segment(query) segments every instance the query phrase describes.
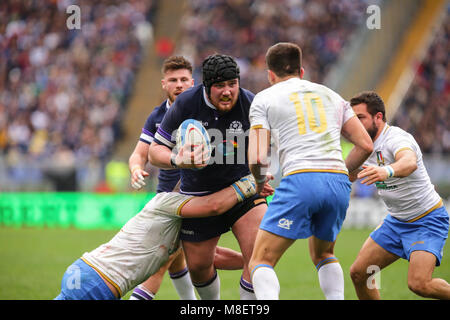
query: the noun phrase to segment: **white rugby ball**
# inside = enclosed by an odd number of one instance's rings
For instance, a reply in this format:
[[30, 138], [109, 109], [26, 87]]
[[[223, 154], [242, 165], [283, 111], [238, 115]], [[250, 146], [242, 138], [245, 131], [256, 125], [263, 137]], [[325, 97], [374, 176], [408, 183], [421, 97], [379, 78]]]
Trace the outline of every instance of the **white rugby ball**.
[[200, 121], [193, 119], [187, 119], [182, 122], [177, 131], [176, 141], [178, 148], [181, 148], [184, 144], [188, 143], [194, 146], [198, 146], [203, 145], [205, 150], [207, 150], [207, 157], [209, 158], [211, 155], [211, 144], [209, 134]]

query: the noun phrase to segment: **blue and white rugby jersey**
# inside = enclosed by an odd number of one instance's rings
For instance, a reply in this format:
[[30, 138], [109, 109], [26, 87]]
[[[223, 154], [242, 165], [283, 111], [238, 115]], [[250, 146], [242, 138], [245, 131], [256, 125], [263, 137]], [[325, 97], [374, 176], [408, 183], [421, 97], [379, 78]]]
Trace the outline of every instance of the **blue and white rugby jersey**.
[[375, 183], [379, 194], [391, 215], [401, 221], [412, 222], [422, 217], [442, 205], [442, 200], [431, 181], [423, 162], [422, 153], [419, 146], [412, 135], [398, 127], [386, 125], [383, 130], [374, 142], [373, 152], [366, 161], [364, 165], [381, 166], [388, 166], [395, 162], [395, 157], [398, 152], [407, 149], [413, 151], [417, 157], [417, 169], [407, 177], [393, 177], [389, 178], [384, 181]]
[[277, 83], [258, 93], [252, 103], [250, 114], [252, 128], [263, 128], [271, 131], [273, 142], [279, 153], [279, 159], [283, 175], [305, 172], [331, 172], [347, 174], [348, 170], [343, 159], [340, 141], [342, 126], [355, 115], [349, 103], [332, 90], [322, 85], [297, 78], [290, 79]]
[[[153, 141], [156, 132], [166, 113], [170, 106], [168, 100], [165, 100], [162, 104], [154, 109], [147, 119], [142, 130], [139, 140], [150, 145]], [[180, 178], [180, 174], [179, 170], [168, 170], [160, 169], [159, 172], [158, 179], [157, 192], [172, 192]]]
[[248, 132], [250, 127], [249, 116], [249, 110], [254, 94], [245, 89], [240, 88], [238, 100], [232, 110], [223, 114], [219, 113], [207, 98], [203, 85], [197, 85], [191, 89], [181, 93], [166, 114], [154, 137], [156, 143], [172, 148], [176, 145], [176, 131], [184, 119], [195, 119], [201, 122], [208, 132], [211, 139], [212, 155], [208, 166], [200, 170], [181, 170], [181, 184], [180, 188], [182, 193], [199, 195], [214, 192], [224, 188], [249, 173], [247, 154], [248, 144]]
[[162, 192], [153, 197], [138, 214], [132, 217], [110, 241], [101, 245], [95, 249], [82, 255], [82, 259], [106, 278], [119, 292], [121, 296], [156, 273], [160, 268], [179, 247], [179, 236], [182, 219], [180, 215], [182, 207], [193, 197], [173, 192]]

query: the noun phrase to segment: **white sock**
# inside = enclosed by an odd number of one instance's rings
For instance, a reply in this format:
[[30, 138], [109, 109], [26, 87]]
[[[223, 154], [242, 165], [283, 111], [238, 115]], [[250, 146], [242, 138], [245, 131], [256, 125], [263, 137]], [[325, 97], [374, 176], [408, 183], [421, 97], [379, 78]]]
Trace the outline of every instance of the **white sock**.
[[213, 278], [205, 283], [201, 284], [194, 284], [195, 287], [199, 295], [202, 300], [220, 300], [220, 281], [219, 276], [216, 272]]
[[174, 286], [181, 300], [197, 300], [195, 293], [194, 287], [191, 281], [191, 280], [187, 267], [185, 269], [179, 272], [175, 273], [169, 273], [172, 283]]
[[344, 300], [344, 278], [343, 271], [339, 262], [336, 257], [331, 257], [320, 262], [316, 267], [318, 270], [318, 275], [320, 286], [327, 300]]
[[241, 277], [239, 289], [240, 296], [240, 300], [256, 300], [256, 297], [253, 288], [252, 284]]
[[262, 264], [257, 266], [253, 269], [252, 276], [252, 281], [255, 294], [258, 300], [279, 300], [279, 296], [280, 288], [279, 282], [273, 267], [268, 265]]
[[132, 295], [129, 298], [129, 300], [153, 300], [155, 295], [155, 294], [150, 291], [147, 289], [142, 285], [138, 285], [133, 291]]

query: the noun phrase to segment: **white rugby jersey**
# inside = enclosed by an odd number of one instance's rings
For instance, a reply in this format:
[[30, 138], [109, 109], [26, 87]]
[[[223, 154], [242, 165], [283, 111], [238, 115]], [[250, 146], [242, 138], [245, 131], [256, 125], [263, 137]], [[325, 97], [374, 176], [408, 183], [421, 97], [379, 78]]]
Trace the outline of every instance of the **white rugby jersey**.
[[389, 213], [394, 217], [402, 221], [406, 221], [410, 222], [418, 219], [441, 205], [442, 201], [431, 182], [423, 162], [421, 150], [413, 136], [400, 128], [386, 124], [381, 134], [374, 142], [374, 150], [370, 157], [366, 160], [365, 165], [380, 166], [387, 166], [395, 162], [395, 155], [402, 150], [409, 149], [416, 153], [417, 159], [417, 169], [406, 178], [392, 177], [382, 182], [376, 182], [378, 193], [386, 205]]
[[355, 115], [349, 103], [333, 91], [325, 86], [296, 78], [291, 78], [285, 81], [280, 82], [262, 91], [255, 96], [250, 109], [251, 128], [263, 128], [271, 131], [272, 140], [279, 153], [280, 164], [283, 175], [309, 171], [319, 171], [347, 173], [348, 171], [343, 160], [340, 142], [341, 136], [341, 129], [344, 123]]
[[155, 195], [137, 215], [130, 219], [114, 237], [107, 243], [100, 246], [94, 250], [83, 254], [82, 259], [106, 278], [119, 292], [121, 296], [139, 284], [148, 279], [149, 276], [157, 272], [162, 265], [168, 260], [169, 255], [177, 250], [179, 243], [179, 233], [181, 225], [181, 217], [179, 216], [182, 206], [193, 197], [171, 192], [162, 192]]

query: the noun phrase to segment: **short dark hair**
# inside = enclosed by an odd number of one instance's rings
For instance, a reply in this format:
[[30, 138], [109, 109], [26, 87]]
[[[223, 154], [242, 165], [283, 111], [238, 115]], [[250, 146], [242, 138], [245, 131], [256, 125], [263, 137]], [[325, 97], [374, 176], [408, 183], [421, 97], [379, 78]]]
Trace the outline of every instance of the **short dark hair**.
[[284, 77], [290, 75], [300, 75], [302, 66], [302, 52], [301, 48], [297, 45], [293, 43], [285, 42], [281, 42], [276, 44], [269, 48], [266, 54], [266, 62], [268, 69], [272, 71], [279, 77]]
[[163, 62], [162, 70], [161, 68], [161, 70], [163, 74], [170, 70], [175, 70], [186, 69], [190, 71], [191, 74], [193, 71], [192, 63], [182, 56], [172, 56], [168, 58]]
[[376, 92], [372, 91], [364, 91], [359, 93], [350, 99], [350, 104], [352, 107], [359, 104], [363, 103], [367, 105], [367, 109], [368, 113], [374, 116], [379, 112], [381, 112], [383, 116], [383, 121], [387, 122], [386, 121], [385, 110], [385, 105], [382, 99]]

